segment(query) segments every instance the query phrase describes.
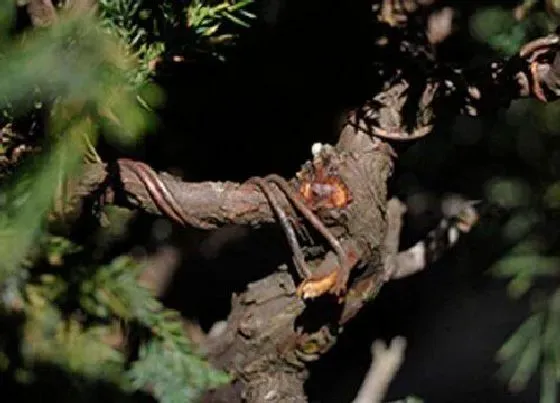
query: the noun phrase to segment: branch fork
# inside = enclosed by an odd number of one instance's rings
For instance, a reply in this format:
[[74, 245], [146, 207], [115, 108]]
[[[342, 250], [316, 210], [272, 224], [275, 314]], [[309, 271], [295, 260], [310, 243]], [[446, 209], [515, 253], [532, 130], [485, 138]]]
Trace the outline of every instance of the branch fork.
[[[458, 213], [446, 219], [424, 239], [406, 251], [399, 251], [399, 236], [405, 207], [388, 195], [387, 182], [393, 171], [396, 154], [387, 141], [415, 139], [427, 135], [440, 115], [447, 117], [455, 113], [475, 115], [484, 111], [492, 111], [516, 98], [532, 96], [545, 102], [560, 97], [560, 59], [558, 55], [559, 37], [552, 35], [526, 45], [517, 56], [507, 61], [494, 63], [475, 73], [455, 69], [415, 84], [417, 98], [411, 99], [409, 76], [399, 73], [381, 93], [374, 96], [375, 103], [366, 103], [364, 114], [352, 113], [335, 146], [313, 145], [313, 157], [291, 181], [275, 175], [251, 179], [244, 183], [220, 182], [187, 183], [168, 174], [155, 172], [144, 163], [123, 159], [111, 165], [96, 163], [88, 164], [75, 190], [72, 201], [79, 205], [84, 197], [101, 194], [101, 200], [168, 217], [181, 225], [210, 230], [229, 224], [258, 226], [264, 223], [280, 225], [286, 235], [298, 276], [297, 283], [288, 272], [279, 270], [249, 285], [246, 291], [232, 298], [232, 307], [226, 329], [206, 346], [210, 360], [219, 367], [229, 370], [243, 385], [249, 401], [261, 401], [268, 396], [299, 396], [295, 401], [303, 401], [303, 380], [306, 375], [306, 362], [317, 359], [332, 346], [340, 329], [374, 297], [385, 282], [415, 274], [426, 267], [457, 242], [461, 234], [468, 232], [479, 218], [473, 202], [459, 201]], [[311, 328], [306, 312], [319, 301], [308, 301], [332, 293], [339, 302], [315, 313], [314, 322], [321, 321], [319, 329]], [[409, 131], [404, 120], [404, 107], [418, 101], [418, 112]], [[304, 242], [320, 244], [323, 256], [311, 258]]]

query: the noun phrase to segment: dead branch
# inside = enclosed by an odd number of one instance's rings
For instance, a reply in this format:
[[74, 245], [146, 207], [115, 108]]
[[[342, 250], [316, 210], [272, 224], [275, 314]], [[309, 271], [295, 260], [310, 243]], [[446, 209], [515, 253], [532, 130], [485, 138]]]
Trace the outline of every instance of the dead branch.
[[395, 337], [388, 346], [382, 340], [376, 340], [372, 345], [372, 364], [363, 382], [353, 403], [381, 403], [386, 393], [390, 383], [393, 379], [401, 365], [404, 359], [404, 353], [406, 346], [406, 340], [401, 337]]
[[474, 205], [476, 202], [456, 198], [444, 201], [447, 205], [443, 206], [445, 218], [441, 220], [437, 227], [430, 231], [425, 238], [419, 241], [412, 247], [404, 251], [399, 252], [396, 256], [392, 273], [392, 279], [398, 279], [410, 276], [424, 269], [439, 259], [442, 255], [456, 244], [462, 234], [468, 233], [478, 221], [479, 217], [478, 213]]

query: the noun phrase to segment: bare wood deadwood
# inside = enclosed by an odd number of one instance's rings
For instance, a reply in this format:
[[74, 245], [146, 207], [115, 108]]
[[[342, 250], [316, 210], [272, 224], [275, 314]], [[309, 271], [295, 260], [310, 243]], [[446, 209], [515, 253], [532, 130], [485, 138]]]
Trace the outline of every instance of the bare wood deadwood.
[[404, 359], [404, 354], [406, 346], [406, 340], [402, 337], [395, 337], [388, 346], [382, 340], [377, 340], [373, 343], [371, 348], [372, 356], [372, 363], [356, 397], [352, 403], [381, 403], [386, 394], [389, 386], [394, 377], [401, 366]]

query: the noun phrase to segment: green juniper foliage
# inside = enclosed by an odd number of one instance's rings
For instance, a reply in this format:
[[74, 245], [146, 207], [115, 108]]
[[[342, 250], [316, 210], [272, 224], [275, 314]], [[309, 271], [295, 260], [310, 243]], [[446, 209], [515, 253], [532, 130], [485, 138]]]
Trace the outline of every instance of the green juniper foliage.
[[[192, 58], [203, 52], [223, 59], [225, 50], [253, 17], [247, 10], [251, 0], [215, 2], [194, 1], [189, 4], [178, 1], [100, 0], [95, 13], [74, 11], [63, 6], [77, 2], [59, 2], [57, 10], [57, 21], [47, 27], [30, 28], [17, 32], [14, 28], [15, 2], [2, 2], [0, 9], [0, 92], [2, 112], [0, 119], [0, 175], [1, 179], [0, 218], [0, 372], [21, 385], [49, 385], [48, 373], [59, 372], [69, 383], [57, 397], [58, 401], [98, 401], [106, 390], [113, 390], [107, 397], [113, 401], [124, 401], [138, 393], [149, 394], [162, 402], [193, 402], [203, 391], [228, 381], [228, 376], [212, 368], [200, 356], [185, 335], [179, 314], [163, 306], [137, 279], [143, 268], [128, 256], [118, 256], [105, 263], [92, 255], [91, 246], [76, 244], [64, 235], [56, 235], [57, 222], [64, 218], [64, 203], [68, 195], [67, 180], [78, 174], [84, 160], [98, 158], [94, 147], [99, 136], [126, 144], [134, 142], [155, 125], [153, 109], [163, 100], [161, 90], [151, 81], [157, 61], [172, 56]], [[140, 337], [131, 344], [111, 340], [123, 338], [131, 328]], [[42, 123], [42, 133], [31, 148], [32, 130]], [[16, 149], [23, 150], [24, 158], [16, 160]]]
[[[530, 297], [534, 311], [509, 338], [497, 354], [498, 361], [502, 364], [501, 374], [507, 379], [512, 390], [523, 389], [532, 377], [540, 373], [541, 391], [540, 403], [554, 403], [558, 401], [558, 387], [560, 383], [560, 289], [557, 284], [560, 273], [560, 258], [556, 236], [550, 236], [548, 227], [557, 227], [560, 204], [560, 178], [555, 153], [531, 159], [531, 154], [517, 144], [529, 144], [527, 137], [539, 137], [548, 140], [558, 135], [560, 104], [552, 103], [544, 105], [534, 101], [523, 100], [513, 103], [503, 119], [498, 119], [494, 129], [496, 146], [504, 153], [518, 154], [530, 173], [527, 177], [496, 178], [487, 184], [487, 196], [489, 200], [512, 211], [512, 216], [502, 229], [503, 238], [514, 246], [508, 254], [494, 264], [490, 271], [494, 276], [509, 279], [508, 292], [513, 298]], [[534, 0], [526, 0], [518, 6], [525, 12], [525, 17], [516, 19], [510, 8], [481, 8], [471, 20], [471, 32], [475, 38], [487, 44], [501, 55], [512, 55], [527, 41], [554, 31], [560, 22], [557, 17], [536, 7], [539, 2]], [[548, 2], [551, 7], [556, 7], [556, 15], [560, 9], [558, 2]]]

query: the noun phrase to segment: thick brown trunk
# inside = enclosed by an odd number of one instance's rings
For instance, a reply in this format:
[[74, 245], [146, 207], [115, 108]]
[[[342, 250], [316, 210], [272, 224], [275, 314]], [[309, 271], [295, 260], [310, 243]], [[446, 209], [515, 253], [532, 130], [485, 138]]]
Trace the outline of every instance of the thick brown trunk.
[[[307, 377], [306, 363], [317, 359], [332, 347], [343, 325], [356, 314], [365, 302], [374, 296], [383, 281], [385, 249], [384, 240], [386, 229], [385, 213], [387, 200], [386, 183], [391, 171], [391, 159], [387, 146], [367, 136], [348, 128], [343, 133], [336, 150], [344, 161], [340, 170], [340, 175], [352, 194], [352, 201], [345, 211], [345, 217], [338, 222], [353, 240], [361, 262], [355, 270], [360, 270], [342, 304], [333, 299], [326, 298], [305, 302], [296, 295], [296, 282], [285, 266], [270, 275], [248, 285], [246, 291], [233, 297], [231, 310], [226, 331], [207, 346], [209, 355], [214, 364], [229, 371], [242, 385], [242, 394], [236, 398], [249, 402], [306, 402], [303, 385]], [[220, 391], [232, 399], [235, 392]], [[223, 401], [224, 397], [219, 398], [217, 393], [213, 401]]]

